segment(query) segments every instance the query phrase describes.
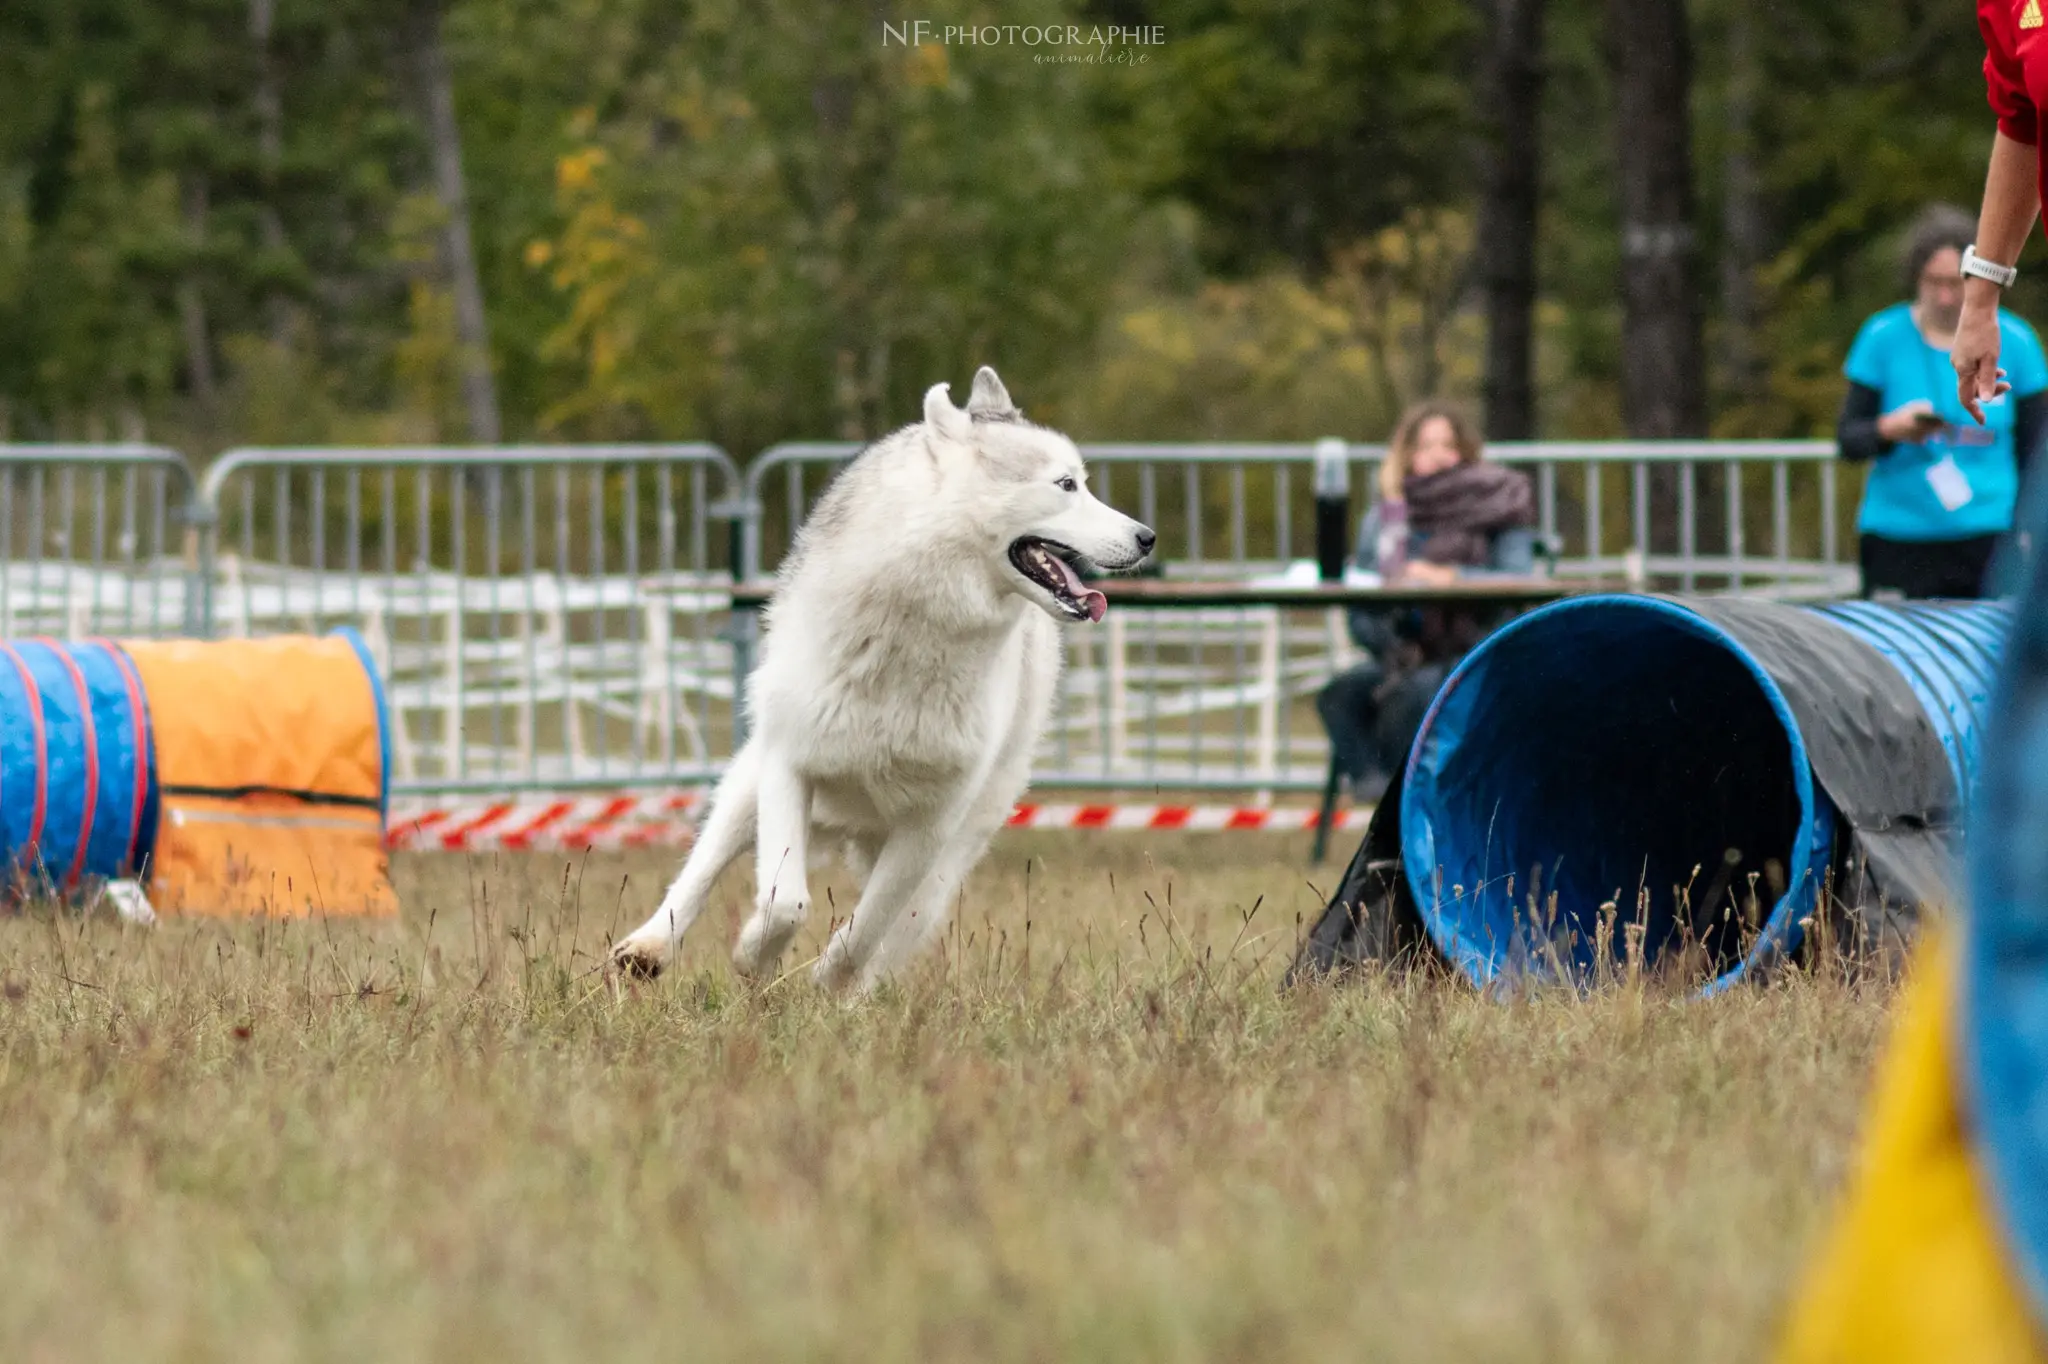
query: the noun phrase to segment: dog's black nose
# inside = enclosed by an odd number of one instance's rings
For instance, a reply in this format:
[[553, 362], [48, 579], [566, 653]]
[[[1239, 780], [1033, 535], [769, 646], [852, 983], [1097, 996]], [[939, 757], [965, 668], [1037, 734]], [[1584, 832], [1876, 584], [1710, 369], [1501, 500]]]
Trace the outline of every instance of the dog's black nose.
[[1150, 553], [1155, 545], [1157, 538], [1155, 534], [1151, 529], [1141, 526], [1136, 533], [1136, 542], [1141, 555]]

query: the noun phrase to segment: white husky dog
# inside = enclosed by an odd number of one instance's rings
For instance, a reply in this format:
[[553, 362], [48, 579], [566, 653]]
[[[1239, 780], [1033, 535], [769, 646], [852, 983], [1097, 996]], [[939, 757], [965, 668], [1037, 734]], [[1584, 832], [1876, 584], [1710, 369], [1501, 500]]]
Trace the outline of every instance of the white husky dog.
[[766, 613], [766, 635], [746, 696], [751, 735], [719, 784], [697, 841], [652, 918], [613, 948], [614, 966], [632, 974], [658, 974], [704, 906], [717, 876], [752, 842], [757, 852], [757, 907], [738, 938], [733, 962], [746, 975], [771, 973], [811, 908], [806, 863], [814, 834], [842, 838], [848, 865], [865, 883], [849, 922], [834, 932], [813, 971], [821, 985], [867, 989], [892, 974], [937, 933], [964, 880], [1027, 786], [1032, 758], [1051, 710], [1062, 653], [1056, 622], [1100, 620], [1108, 603], [1074, 571], [1083, 561], [1108, 571], [1136, 568], [1155, 544], [1153, 531], [1092, 497], [1078, 450], [1066, 436], [1025, 421], [992, 368], [980, 368], [963, 411], [939, 383], [925, 394], [924, 419], [874, 443], [837, 477], [802, 527]]

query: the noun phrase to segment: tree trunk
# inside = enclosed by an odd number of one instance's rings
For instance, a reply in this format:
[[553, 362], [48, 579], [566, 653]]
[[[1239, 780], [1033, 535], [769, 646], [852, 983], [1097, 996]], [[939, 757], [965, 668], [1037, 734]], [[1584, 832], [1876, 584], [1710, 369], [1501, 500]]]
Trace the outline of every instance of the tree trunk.
[[1489, 27], [1481, 89], [1488, 122], [1487, 167], [1476, 235], [1487, 322], [1484, 387], [1486, 431], [1491, 439], [1532, 439], [1536, 429], [1533, 353], [1540, 176], [1539, 108], [1543, 79], [1542, 35], [1545, 0], [1483, 0]]
[[1622, 400], [1624, 420], [1631, 435], [1646, 439], [1704, 435], [1706, 414], [1699, 302], [1693, 276], [1695, 250], [1689, 114], [1691, 63], [1684, 0], [1609, 0], [1607, 12], [1615, 63], [1623, 273]]
[[[264, 250], [274, 257], [282, 255], [288, 247], [277, 202], [279, 173], [283, 158], [282, 103], [271, 45], [276, 0], [249, 0], [249, 31], [255, 56], [256, 80], [253, 103], [257, 124], [258, 169], [264, 193], [257, 213]], [[273, 286], [267, 302], [272, 342], [281, 347], [288, 344], [296, 327], [296, 311], [287, 298]]]
[[[216, 412], [217, 384], [211, 351], [210, 330], [205, 304], [196, 269], [188, 268], [177, 286], [176, 295], [185, 349], [188, 384], [206, 422], [211, 422]], [[207, 180], [201, 172], [188, 173], [181, 189], [184, 223], [194, 249], [203, 248], [206, 239], [209, 198]]]
[[1761, 311], [1756, 276], [1768, 249], [1761, 181], [1757, 163], [1755, 124], [1759, 91], [1753, 0], [1728, 0], [1726, 120], [1727, 149], [1724, 163], [1723, 246], [1721, 265], [1726, 367], [1730, 391], [1737, 402], [1753, 407], [1766, 398], [1768, 372], [1759, 334]]
[[491, 364], [484, 301], [474, 253], [450, 70], [442, 39], [442, 0], [416, 0], [413, 10], [414, 62], [425, 112], [436, 191], [444, 214], [442, 252], [453, 297], [460, 378], [471, 442], [486, 445], [500, 444], [501, 428]]

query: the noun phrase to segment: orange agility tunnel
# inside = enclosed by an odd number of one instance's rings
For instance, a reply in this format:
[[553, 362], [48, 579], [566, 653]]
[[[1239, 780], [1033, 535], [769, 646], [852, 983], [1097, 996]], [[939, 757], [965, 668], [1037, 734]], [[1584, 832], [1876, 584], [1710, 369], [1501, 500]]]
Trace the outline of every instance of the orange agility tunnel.
[[223, 641], [168, 640], [127, 645], [150, 707], [159, 805], [149, 895], [159, 913], [296, 916], [313, 914], [390, 915], [397, 913], [383, 841], [388, 799], [388, 714], [374, 665], [359, 635], [347, 629], [327, 636]]

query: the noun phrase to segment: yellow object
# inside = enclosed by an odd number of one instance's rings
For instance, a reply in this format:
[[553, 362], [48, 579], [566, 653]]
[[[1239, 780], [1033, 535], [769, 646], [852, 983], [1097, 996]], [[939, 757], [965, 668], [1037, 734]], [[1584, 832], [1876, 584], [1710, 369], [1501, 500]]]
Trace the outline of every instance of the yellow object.
[[367, 664], [347, 636], [236, 641], [154, 641], [123, 644], [138, 669], [150, 710], [161, 804], [149, 892], [160, 914], [396, 915], [383, 838], [384, 751], [377, 694]]
[[1860, 1165], [1826, 1244], [1795, 1299], [1781, 1357], [1783, 1364], [1930, 1364], [1953, 1361], [1981, 1364], [2048, 1364], [2048, 1355], [1988, 1208], [1958, 1102], [1953, 1055], [1960, 952], [1954, 935], [1944, 931], [1924, 944], [1881, 1067]]

